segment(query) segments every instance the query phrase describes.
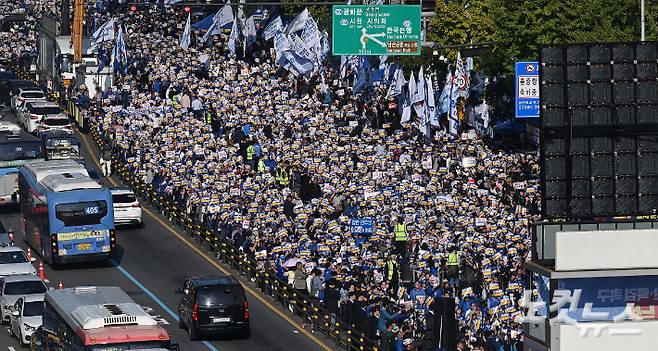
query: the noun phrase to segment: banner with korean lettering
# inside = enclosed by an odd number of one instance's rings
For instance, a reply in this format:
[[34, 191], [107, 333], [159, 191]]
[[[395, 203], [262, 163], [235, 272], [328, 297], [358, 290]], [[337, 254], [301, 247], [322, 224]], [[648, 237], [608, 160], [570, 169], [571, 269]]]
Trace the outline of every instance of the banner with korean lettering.
[[373, 234], [375, 227], [373, 218], [352, 218], [350, 221], [350, 232], [354, 235], [358, 235], [369, 236]]
[[[567, 291], [573, 297], [576, 290], [580, 290], [580, 298], [571, 298], [571, 303], [577, 305], [574, 310], [568, 312], [568, 316], [573, 319], [579, 321], [604, 320], [608, 321], [625, 317], [623, 314], [631, 314], [625, 310], [627, 304], [633, 304], [632, 313], [644, 319], [658, 319], [658, 276], [627, 276], [622, 277], [577, 278], [569, 279], [559, 279], [556, 289]], [[559, 310], [568, 309], [572, 306], [567, 302], [564, 306], [557, 306]], [[590, 312], [585, 307], [586, 303], [592, 303]], [[554, 297], [554, 301], [559, 300]]]
[[539, 66], [538, 62], [517, 62], [515, 72], [515, 104], [516, 118], [538, 118], [540, 115], [539, 79]]

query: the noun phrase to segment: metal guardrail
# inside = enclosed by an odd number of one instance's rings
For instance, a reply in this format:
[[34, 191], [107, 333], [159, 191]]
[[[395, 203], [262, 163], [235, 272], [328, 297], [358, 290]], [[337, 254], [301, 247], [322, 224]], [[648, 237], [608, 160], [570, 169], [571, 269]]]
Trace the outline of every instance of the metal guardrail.
[[[302, 321], [309, 324], [314, 332], [319, 332], [333, 342], [335, 346], [349, 351], [356, 350], [364, 350], [379, 351], [379, 343], [366, 337], [362, 332], [351, 327], [337, 316], [333, 315], [313, 301], [308, 294], [300, 293], [280, 280], [274, 270], [260, 267], [253, 255], [242, 252], [232, 243], [211, 230], [193, 216], [189, 216], [173, 201], [167, 197], [157, 193], [151, 184], [147, 184], [137, 178], [127, 166], [127, 161], [118, 155], [113, 154], [112, 164], [116, 174], [120, 176], [124, 183], [130, 186], [137, 195], [171, 222], [201, 245], [208, 249], [219, 261], [227, 264], [241, 275], [251, 280], [261, 292], [272, 297], [285, 308], [292, 309], [297, 316], [301, 317]], [[91, 134], [96, 144], [100, 149], [104, 144], [99, 129], [91, 123]]]
[[70, 118], [74, 120], [78, 126], [80, 130], [85, 130], [86, 126], [87, 127], [86, 123], [86, 119], [83, 112], [82, 111], [79, 106], [76, 105], [74, 101], [68, 101], [67, 107], [67, 111]]

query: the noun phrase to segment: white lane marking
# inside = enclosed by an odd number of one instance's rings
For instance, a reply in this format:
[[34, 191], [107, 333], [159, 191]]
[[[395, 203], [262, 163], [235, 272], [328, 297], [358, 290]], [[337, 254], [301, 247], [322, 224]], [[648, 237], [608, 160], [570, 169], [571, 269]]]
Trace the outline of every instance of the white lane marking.
[[13, 347], [8, 347], [8, 351], [15, 351], [15, 348]]

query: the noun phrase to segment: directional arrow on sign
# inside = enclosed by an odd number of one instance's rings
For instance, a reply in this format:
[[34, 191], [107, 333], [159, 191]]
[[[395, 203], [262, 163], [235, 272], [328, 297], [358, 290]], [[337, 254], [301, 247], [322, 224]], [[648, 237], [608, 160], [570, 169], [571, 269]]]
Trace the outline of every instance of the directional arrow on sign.
[[365, 39], [370, 39], [383, 47], [387, 47], [386, 43], [383, 42], [375, 38], [379, 37], [383, 37], [387, 34], [383, 33], [376, 33], [368, 34], [366, 28], [362, 28], [362, 35], [360, 40], [362, 45], [362, 47], [365, 51], [367, 40]]

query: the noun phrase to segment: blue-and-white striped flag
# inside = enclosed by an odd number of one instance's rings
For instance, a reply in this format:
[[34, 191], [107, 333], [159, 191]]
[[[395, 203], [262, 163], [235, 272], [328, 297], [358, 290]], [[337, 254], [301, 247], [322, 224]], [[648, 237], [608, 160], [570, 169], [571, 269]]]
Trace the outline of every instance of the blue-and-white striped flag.
[[188, 14], [188, 18], [185, 27], [183, 34], [181, 39], [180, 46], [182, 49], [187, 50], [189, 47], [191, 40], [191, 14]]

